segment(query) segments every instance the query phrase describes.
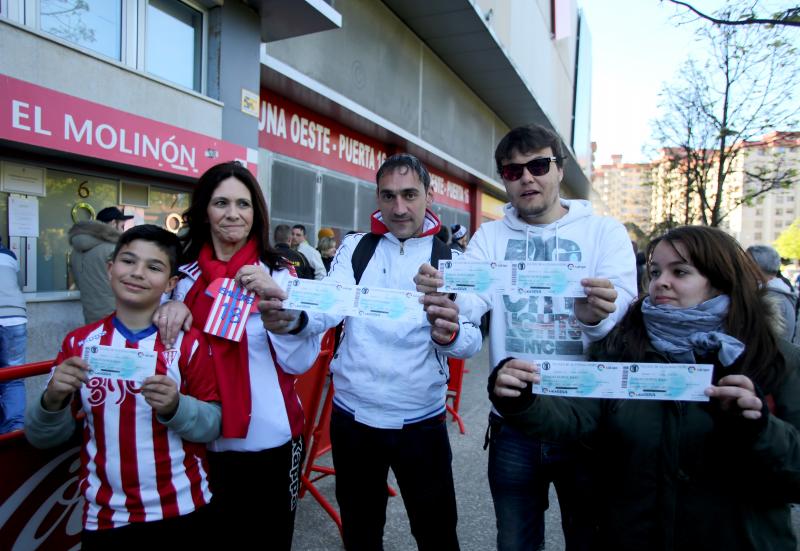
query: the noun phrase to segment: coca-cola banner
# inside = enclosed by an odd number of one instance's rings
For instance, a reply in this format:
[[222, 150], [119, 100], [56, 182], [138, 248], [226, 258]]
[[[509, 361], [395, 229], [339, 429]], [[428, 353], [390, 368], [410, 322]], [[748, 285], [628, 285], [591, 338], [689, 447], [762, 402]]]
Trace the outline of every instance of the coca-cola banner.
[[61, 551], [79, 548], [82, 525], [83, 503], [79, 488], [80, 464], [79, 451], [80, 440], [76, 436], [69, 444], [49, 450], [37, 450], [30, 446], [23, 437], [0, 440], [0, 464], [2, 468], [0, 479], [0, 549], [10, 551], [52, 550]]
[[65, 94], [0, 74], [0, 139], [36, 146], [158, 171], [196, 178], [213, 165], [223, 161], [240, 160], [255, 174], [257, 170], [257, 153], [244, 147]]
[[[262, 89], [259, 125], [259, 147], [372, 182], [378, 169], [388, 154], [386, 145], [347, 128], [330, 119], [294, 103], [266, 89]], [[469, 211], [469, 189], [466, 184], [440, 172], [430, 170], [435, 202]]]

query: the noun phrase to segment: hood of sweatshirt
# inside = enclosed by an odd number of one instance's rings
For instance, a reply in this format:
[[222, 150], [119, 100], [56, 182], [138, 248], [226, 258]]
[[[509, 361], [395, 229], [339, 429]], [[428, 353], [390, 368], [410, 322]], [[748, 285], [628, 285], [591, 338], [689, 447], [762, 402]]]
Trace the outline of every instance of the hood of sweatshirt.
[[82, 221], [77, 223], [69, 230], [69, 241], [71, 245], [75, 250], [83, 253], [88, 251], [101, 244], [106, 243], [116, 244], [121, 233], [111, 225], [96, 221]]
[[[441, 228], [441, 224], [436, 214], [430, 210], [426, 209], [425, 217], [423, 223], [423, 231], [418, 235], [413, 237], [420, 238], [437, 234]], [[383, 235], [387, 237], [392, 237], [397, 240], [396, 236], [393, 235], [383, 221], [380, 210], [376, 210], [372, 215], [371, 220], [371, 232], [379, 235]]]

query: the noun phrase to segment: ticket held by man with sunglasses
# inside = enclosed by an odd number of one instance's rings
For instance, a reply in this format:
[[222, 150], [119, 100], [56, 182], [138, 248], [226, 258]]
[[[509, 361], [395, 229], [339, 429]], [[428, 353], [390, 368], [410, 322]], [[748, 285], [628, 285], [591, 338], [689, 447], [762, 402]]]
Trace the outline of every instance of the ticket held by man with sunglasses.
[[[594, 215], [589, 201], [562, 199], [560, 195], [564, 157], [560, 137], [542, 126], [531, 125], [511, 130], [498, 144], [495, 153], [497, 168], [505, 187], [509, 203], [504, 206], [504, 219], [481, 224], [470, 243], [463, 258], [470, 260], [574, 261], [588, 266], [591, 277], [582, 281], [587, 297], [579, 299], [562, 297], [473, 294], [459, 296], [474, 310], [462, 312], [472, 319], [478, 319], [487, 311], [492, 311], [490, 327], [492, 365], [523, 353], [536, 359], [584, 360], [589, 343], [603, 338], [624, 314], [636, 293], [636, 267], [634, 254], [624, 225], [613, 219]], [[506, 423], [495, 410], [490, 415], [489, 480], [497, 518], [499, 551], [539, 549], [544, 540], [544, 515], [550, 482], [554, 483], [558, 494], [567, 549], [583, 549], [591, 538], [593, 512], [584, 498], [589, 477], [586, 456], [575, 444], [539, 441], [525, 435]], [[418, 292], [433, 293], [442, 283], [441, 274], [428, 265], [422, 265], [416, 278]], [[494, 391], [495, 380], [490, 380], [490, 392]]]

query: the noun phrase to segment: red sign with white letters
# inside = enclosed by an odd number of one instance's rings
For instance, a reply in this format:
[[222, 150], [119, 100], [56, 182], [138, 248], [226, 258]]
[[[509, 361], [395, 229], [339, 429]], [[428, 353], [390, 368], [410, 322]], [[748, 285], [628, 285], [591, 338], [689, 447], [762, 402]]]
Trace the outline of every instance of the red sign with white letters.
[[[259, 125], [259, 147], [372, 182], [379, 167], [388, 155], [385, 144], [350, 130], [334, 121], [290, 101], [266, 89], [262, 89]], [[464, 210], [469, 210], [469, 189], [466, 184], [437, 171], [430, 170], [435, 202]]]
[[244, 147], [75, 97], [0, 74], [0, 139], [7, 140], [148, 169], [196, 178], [213, 165], [224, 161], [239, 160], [256, 175], [257, 162], [248, 163], [248, 149]]

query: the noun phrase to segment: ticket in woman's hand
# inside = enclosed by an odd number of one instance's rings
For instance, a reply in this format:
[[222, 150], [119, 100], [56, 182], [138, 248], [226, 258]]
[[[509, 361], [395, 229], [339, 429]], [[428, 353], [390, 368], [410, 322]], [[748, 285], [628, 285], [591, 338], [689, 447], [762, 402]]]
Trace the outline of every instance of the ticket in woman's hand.
[[459, 259], [455, 260], [442, 260], [439, 264], [439, 269], [443, 274], [444, 284], [439, 290], [443, 292], [453, 293], [462, 292], [488, 293], [502, 291], [511, 282], [511, 263], [506, 261], [501, 262], [489, 261], [471, 261]]
[[703, 391], [711, 385], [713, 366], [708, 364], [683, 364], [595, 362], [544, 360], [534, 360], [540, 368], [541, 383], [533, 385], [533, 393], [538, 394], [571, 397], [689, 401], [709, 401]]
[[511, 270], [511, 281], [506, 290], [519, 294], [530, 295], [576, 297], [582, 297], [586, 296], [581, 280], [590, 277], [588, 266], [576, 262], [552, 261], [522, 261], [512, 263]]
[[155, 374], [157, 355], [156, 351], [115, 347], [103, 345], [86, 345], [83, 350], [83, 359], [88, 363], [90, 368], [89, 377], [98, 377], [130, 381], [141, 383], [148, 377]]

